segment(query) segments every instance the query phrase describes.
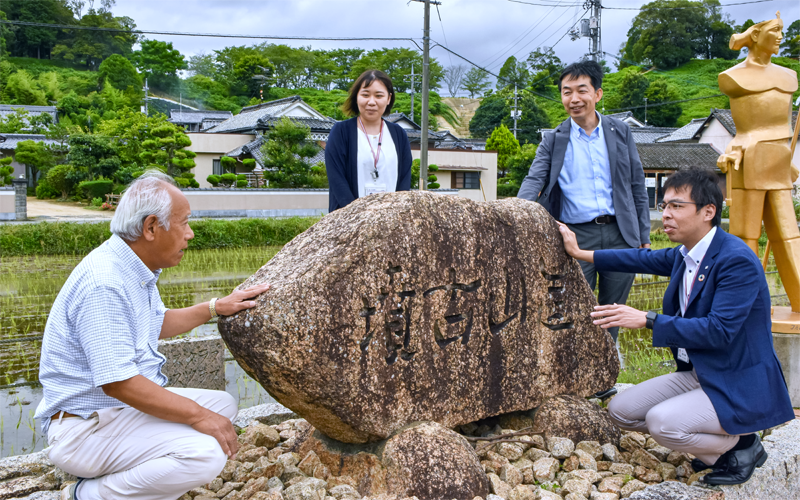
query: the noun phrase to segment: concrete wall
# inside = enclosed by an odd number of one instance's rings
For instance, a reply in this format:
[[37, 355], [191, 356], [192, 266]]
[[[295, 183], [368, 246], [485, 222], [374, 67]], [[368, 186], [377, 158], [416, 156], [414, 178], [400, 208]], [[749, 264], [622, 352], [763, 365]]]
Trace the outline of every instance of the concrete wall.
[[0, 220], [15, 220], [15, 190], [11, 187], [0, 187]]
[[229, 189], [221, 188], [209, 189], [187, 189], [183, 191], [189, 201], [193, 217], [270, 217], [293, 216], [317, 216], [326, 214], [328, 210], [328, 190]]
[[[272, 189], [241, 189], [210, 188], [206, 189], [186, 189], [182, 190], [189, 201], [193, 217], [278, 217], [301, 216], [320, 216], [328, 213], [328, 190], [324, 189], [313, 190], [309, 189], [286, 190]], [[440, 189], [435, 192], [445, 195], [453, 195], [476, 199], [475, 194], [479, 194], [479, 190], [446, 190]]]
[[255, 139], [255, 135], [239, 134], [220, 134], [198, 133], [189, 133], [188, 136], [192, 142], [192, 145], [186, 149], [197, 153], [195, 160], [196, 166], [193, 172], [201, 188], [208, 188], [212, 186], [205, 179], [213, 173], [213, 160], [217, 160], [229, 152], [243, 145], [247, 144]]
[[[429, 154], [429, 164], [435, 164], [441, 169], [437, 173], [438, 182], [443, 190], [451, 187], [451, 170], [447, 170], [446, 166], [454, 166], [465, 167], [457, 171], [479, 171], [486, 201], [497, 200], [497, 151], [478, 151], [439, 149], [430, 149]], [[459, 195], [477, 201], [484, 201], [484, 194], [479, 190], [463, 190], [459, 190]], [[420, 151], [412, 149], [412, 157], [417, 160], [420, 156]]]

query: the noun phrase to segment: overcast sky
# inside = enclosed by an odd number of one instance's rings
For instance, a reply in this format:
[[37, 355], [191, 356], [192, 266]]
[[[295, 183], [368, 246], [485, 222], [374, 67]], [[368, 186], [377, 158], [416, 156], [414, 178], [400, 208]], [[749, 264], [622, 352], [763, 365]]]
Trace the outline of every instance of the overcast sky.
[[[133, 18], [139, 29], [207, 33], [258, 35], [341, 37], [406, 37], [422, 39], [424, 4], [406, 0], [117, 0], [113, 13]], [[583, 12], [583, 7], [556, 8], [527, 5], [506, 0], [443, 0], [438, 13], [432, 6], [431, 39], [496, 73], [511, 54], [522, 60], [537, 46], [555, 46], [556, 53], [566, 64], [578, 59], [589, 50], [589, 39], [570, 40], [569, 36], [562, 37]], [[774, 0], [764, 3], [723, 7], [737, 25], [750, 18], [757, 22], [774, 16], [775, 10], [781, 10], [786, 27], [800, 16], [800, 5], [797, 0]], [[250, 45], [260, 40], [243, 39], [148, 35], [148, 38], [169, 41], [187, 57], [234, 45]], [[604, 9], [602, 13], [603, 50], [616, 55], [637, 11]], [[295, 46], [310, 45], [314, 48], [358, 47], [369, 49], [391, 46], [415, 47], [410, 42], [394, 41], [276, 41]], [[432, 56], [445, 66], [464, 63], [439, 48], [433, 48]], [[648, 2], [641, 0], [604, 0], [604, 7], [638, 7]], [[561, 0], [562, 5], [582, 4], [582, 0]], [[721, 4], [742, 2], [747, 0], [721, 0]], [[531, 2], [551, 3], [556, 0], [523, 0]]]

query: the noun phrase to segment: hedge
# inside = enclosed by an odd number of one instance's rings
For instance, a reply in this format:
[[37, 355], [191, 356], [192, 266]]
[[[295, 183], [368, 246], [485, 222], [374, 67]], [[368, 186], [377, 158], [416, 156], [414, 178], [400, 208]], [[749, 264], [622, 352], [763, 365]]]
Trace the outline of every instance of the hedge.
[[[8, 224], [0, 225], [0, 257], [34, 255], [85, 255], [111, 236], [108, 222], [93, 223], [42, 222], [33, 224]], [[274, 245], [284, 245], [318, 221], [319, 217], [293, 217], [281, 219], [256, 219], [222, 220], [204, 219], [190, 222], [196, 237], [189, 242], [189, 249], [195, 250], [213, 248], [229, 248]]]

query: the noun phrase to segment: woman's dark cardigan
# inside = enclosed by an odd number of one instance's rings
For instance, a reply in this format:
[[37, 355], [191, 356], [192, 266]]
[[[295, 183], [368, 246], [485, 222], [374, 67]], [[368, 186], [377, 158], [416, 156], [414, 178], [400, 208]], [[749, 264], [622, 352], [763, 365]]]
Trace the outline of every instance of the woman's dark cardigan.
[[[325, 158], [329, 187], [329, 213], [350, 203], [358, 197], [358, 174], [357, 170], [358, 152], [358, 138], [357, 117], [335, 124], [330, 132], [325, 151]], [[398, 162], [398, 173], [396, 191], [405, 191], [410, 190], [411, 182], [411, 170], [412, 160], [410, 144], [405, 130], [397, 124], [385, 121], [396, 149]]]

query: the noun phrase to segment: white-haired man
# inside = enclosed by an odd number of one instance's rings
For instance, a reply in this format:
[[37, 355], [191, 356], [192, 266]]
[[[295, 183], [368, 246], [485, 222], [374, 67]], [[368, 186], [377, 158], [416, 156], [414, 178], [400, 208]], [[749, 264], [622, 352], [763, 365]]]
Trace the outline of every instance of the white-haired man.
[[168, 379], [160, 372], [165, 359], [157, 350], [157, 341], [190, 331], [218, 314], [230, 315], [255, 305], [250, 299], [267, 290], [267, 285], [257, 286], [187, 308], [168, 310], [162, 302], [156, 284], [161, 269], [178, 265], [193, 233], [188, 223], [191, 212], [188, 201], [169, 176], [152, 170], [133, 182], [124, 194], [111, 223], [112, 237], [92, 252], [76, 267], [56, 298], [45, 328], [39, 374], [45, 395], [36, 412], [48, 437], [48, 456], [60, 468], [83, 479], [61, 491], [63, 500], [112, 500], [128, 498], [143, 500], [174, 500], [192, 488], [211, 481], [223, 469], [226, 459], [238, 451], [237, 437], [231, 422], [237, 412], [235, 400], [226, 392], [195, 389], [164, 388]]

